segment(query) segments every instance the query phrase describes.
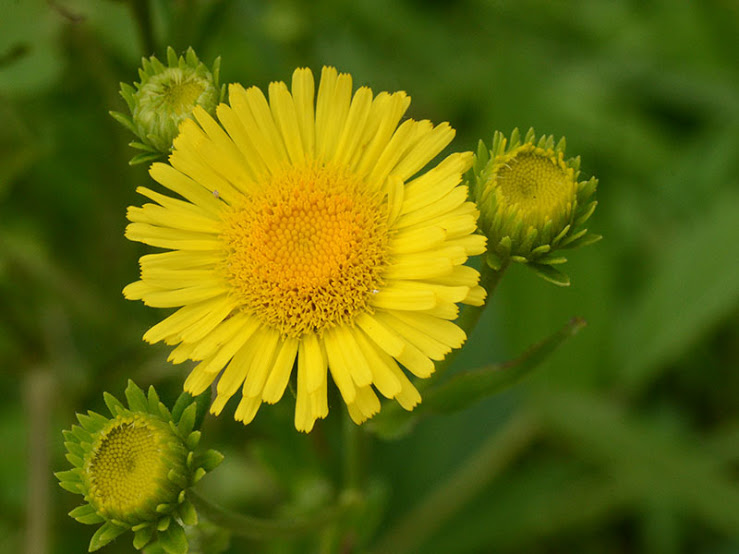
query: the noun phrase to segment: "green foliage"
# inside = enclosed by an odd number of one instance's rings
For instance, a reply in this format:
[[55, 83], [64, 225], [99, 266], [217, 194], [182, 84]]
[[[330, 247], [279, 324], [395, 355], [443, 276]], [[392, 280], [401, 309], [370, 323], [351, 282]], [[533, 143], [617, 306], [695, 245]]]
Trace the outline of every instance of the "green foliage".
[[[737, 203], [739, 131], [739, 13], [731, 2], [509, 1], [438, 2], [375, 0], [308, 2], [206, 1], [0, 0], [0, 391], [0, 444], [11, 444], [0, 459], [0, 551], [86, 552], [92, 530], [65, 515], [78, 507], [78, 497], [52, 485], [51, 472], [67, 467], [61, 430], [70, 427], [75, 410], [105, 411], [101, 390], [122, 390], [129, 378], [157, 388], [168, 405], [178, 397], [189, 367], [168, 364], [166, 349], [145, 345], [140, 337], [160, 315], [122, 298], [121, 287], [135, 279], [141, 248], [123, 239], [125, 207], [134, 202], [136, 185], [151, 185], [144, 166], [128, 167], [130, 134], [107, 114], [127, 110], [118, 93], [119, 82], [134, 82], [141, 57], [164, 56], [170, 43], [180, 55], [191, 45], [204, 61], [222, 56], [221, 81], [260, 85], [288, 78], [295, 66], [333, 64], [378, 91], [404, 89], [413, 97], [410, 116], [450, 122], [459, 131], [452, 148], [472, 150], [495, 129], [529, 128], [568, 138], [568, 150], [582, 156], [582, 178], [598, 175], [598, 209], [587, 225], [607, 238], [591, 248], [567, 252], [570, 288], [550, 287], [521, 267], [509, 267], [483, 318], [447, 376], [511, 358], [575, 315], [588, 320], [588, 327], [562, 346], [515, 388], [444, 417], [426, 418], [402, 441], [384, 443], [374, 438], [365, 450], [372, 480], [347, 525], [360, 531], [347, 533], [329, 525], [321, 534], [261, 542], [225, 534], [201, 518], [197, 528], [184, 527], [192, 552], [292, 553], [369, 550], [407, 525], [415, 509], [432, 511], [435, 490], [451, 490], [488, 442], [524, 412], [536, 422], [535, 432], [497, 467], [469, 475], [464, 495], [442, 498], [443, 516], [410, 552], [530, 554], [732, 552], [739, 548], [739, 487], [735, 479], [739, 453], [739, 297]], [[227, 458], [200, 487], [224, 506], [264, 517], [299, 518], [333, 505], [342, 487], [340, 421], [331, 417], [307, 437], [292, 429], [292, 399], [285, 399], [246, 428], [229, 417], [207, 418], [199, 406], [192, 421]], [[166, 527], [168, 551], [181, 551], [182, 534], [176, 520]], [[131, 552], [131, 541], [118, 539], [101, 548], [104, 553]], [[135, 18], [132, 3], [152, 6], [150, 26]], [[75, 511], [75, 518], [99, 525], [89, 513]], [[110, 527], [98, 535], [96, 545], [117, 532]], [[148, 530], [135, 535], [139, 546], [149, 543]], [[219, 462], [214, 457], [195, 462], [209, 469]], [[160, 404], [142, 393], [134, 402]]]
[[583, 320], [574, 318], [558, 331], [530, 348], [518, 358], [505, 363], [493, 364], [477, 369], [459, 372], [447, 381], [430, 386], [423, 391], [423, 403], [409, 414], [403, 412], [399, 407], [388, 406], [367, 425], [381, 437], [388, 439], [396, 439], [409, 433], [419, 421], [431, 414], [447, 414], [463, 410], [486, 398], [499, 394], [515, 384], [538, 368], [564, 341], [578, 333], [587, 323]]
[[678, 231], [672, 243], [656, 254], [650, 287], [640, 293], [629, 310], [628, 321], [614, 337], [617, 343], [633, 345], [633, 348], [623, 349], [617, 361], [624, 370], [622, 385], [632, 393], [649, 386], [689, 345], [701, 339], [714, 323], [730, 316], [739, 302], [739, 242], [739, 196], [733, 191], [717, 194], [715, 206], [685, 228]]

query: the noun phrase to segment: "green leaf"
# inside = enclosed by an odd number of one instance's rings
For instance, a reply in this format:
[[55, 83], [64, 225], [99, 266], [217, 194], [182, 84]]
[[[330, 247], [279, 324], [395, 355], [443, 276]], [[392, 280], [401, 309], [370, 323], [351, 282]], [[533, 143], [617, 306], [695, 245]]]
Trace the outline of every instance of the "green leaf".
[[489, 250], [486, 255], [485, 260], [488, 266], [492, 269], [496, 271], [500, 270], [503, 264], [502, 259], [496, 253], [491, 250]]
[[90, 525], [104, 522], [105, 520], [102, 516], [98, 515], [95, 509], [90, 504], [85, 504], [70, 511], [68, 515], [81, 523]]
[[177, 485], [181, 489], [185, 489], [189, 486], [188, 479], [179, 471], [175, 469], [170, 469], [167, 475], [168, 480]]
[[77, 418], [78, 420], [85, 430], [91, 433], [96, 433], [101, 430], [105, 423], [98, 419], [93, 416], [94, 412], [89, 411], [88, 414], [77, 414]]
[[195, 450], [198, 444], [201, 437], [201, 431], [194, 431], [189, 434], [185, 440], [186, 447], [190, 450]]
[[592, 201], [587, 205], [585, 206], [582, 213], [574, 220], [572, 224], [573, 228], [577, 228], [582, 225], [588, 220], [595, 210], [597, 206], [598, 202], [596, 201]]
[[194, 526], [198, 524], [198, 518], [197, 513], [193, 505], [189, 500], [185, 500], [181, 505], [179, 509], [179, 516], [184, 524], [190, 526]]
[[183, 527], [173, 522], [166, 530], [158, 534], [158, 544], [169, 554], [185, 554], [188, 550], [188, 541]]
[[571, 237], [569, 237], [560, 244], [559, 248], [564, 249], [575, 249], [591, 245], [599, 241], [603, 238], [602, 235], [587, 232], [587, 229], [583, 229]]
[[556, 269], [550, 265], [533, 263], [528, 263], [527, 266], [533, 270], [540, 277], [558, 286], [570, 286], [570, 279], [566, 274]]
[[163, 159], [164, 155], [161, 153], [140, 153], [135, 156], [129, 161], [129, 165], [135, 165], [142, 164], [158, 160]]
[[202, 467], [198, 467], [193, 474], [191, 481], [193, 485], [194, 484], [200, 481], [206, 474], [206, 470]]
[[71, 431], [75, 438], [79, 440], [81, 444], [84, 443], [91, 444], [93, 440], [92, 435], [83, 428], [77, 425], [73, 425]]
[[581, 318], [574, 318], [557, 332], [531, 347], [517, 359], [501, 364], [493, 364], [483, 369], [459, 373], [446, 382], [430, 388], [425, 392], [421, 411], [428, 411], [436, 413], [447, 413], [464, 409], [482, 399], [499, 393], [513, 385], [529, 374], [548, 358], [550, 354], [566, 340], [576, 334], [587, 324]]
[[97, 551], [125, 532], [127, 528], [116, 525], [111, 522], [107, 522], [97, 530], [91, 539], [89, 546], [89, 552]]
[[654, 274], [647, 278], [647, 286], [630, 311], [621, 318], [626, 324], [619, 327], [616, 337], [616, 347], [623, 369], [620, 375], [628, 391], [635, 393], [655, 380], [682, 353], [713, 327], [735, 310], [739, 299], [739, 196], [734, 194], [720, 199], [715, 207], [691, 228], [674, 238], [656, 261]]
[[171, 414], [168, 408], [163, 402], [159, 401], [158, 404], [158, 411], [160, 415], [163, 419], [168, 420], [172, 423], [171, 419]]
[[563, 264], [567, 262], [567, 258], [559, 256], [554, 253], [549, 253], [544, 255], [537, 259], [537, 264], [554, 265], [558, 265]]
[[167, 530], [170, 526], [171, 522], [171, 517], [162, 517], [157, 523], [157, 529], [159, 532], [163, 532]]
[[197, 410], [197, 405], [193, 403], [188, 406], [184, 411], [180, 420], [177, 426], [178, 433], [183, 437], [187, 437], [193, 430], [195, 422]]
[[197, 405], [197, 411], [194, 425], [194, 429], [200, 429], [210, 406], [212, 391], [209, 386], [203, 393], [194, 398]]
[[59, 484], [62, 488], [72, 493], [77, 494], [83, 494], [82, 486], [80, 482], [74, 481], [60, 481]]
[[74, 470], [62, 471], [54, 473], [55, 477], [60, 481], [65, 481], [79, 483], [80, 481], [80, 470]]
[[103, 392], [103, 396], [105, 403], [109, 410], [112, 415], [115, 416], [122, 412], [126, 410], [125, 406], [116, 398], [112, 395], [107, 392]]
[[133, 542], [133, 546], [138, 550], [142, 549], [145, 546], [150, 542], [153, 536], [154, 532], [154, 525], [149, 525], [135, 531], [135, 534]]
[[148, 403], [145, 395], [142, 389], [141, 389], [131, 380], [129, 380], [125, 393], [130, 410], [137, 412], [148, 412]]
[[223, 461], [224, 457], [221, 453], [215, 450], [210, 449], [198, 457], [197, 465], [202, 468], [207, 472], [209, 472], [216, 468]]
[[490, 552], [490, 545], [495, 545], [495, 552], [536, 552], [539, 546], [563, 536], [581, 536], [607, 525], [615, 515], [623, 513], [633, 498], [631, 491], [616, 490], [609, 476], [591, 476], [576, 459], [559, 462], [549, 460], [543, 464], [520, 464], [506, 473], [504, 478], [485, 490], [490, 499], [481, 499], [433, 538], [434, 552]]
[[65, 457], [71, 464], [77, 468], [82, 468], [84, 464], [84, 461], [82, 457], [76, 455], [71, 453], [66, 453]]
[[119, 112], [113, 111], [109, 111], [109, 115], [128, 130], [137, 135], [137, 131], [130, 117]]
[[477, 152], [473, 162], [473, 170], [475, 175], [479, 175], [485, 167], [490, 159], [490, 155], [488, 150], [485, 144], [482, 140], [478, 140], [478, 145]]
[[172, 418], [175, 423], [179, 423], [181, 417], [183, 412], [189, 405], [193, 403], [193, 398], [191, 394], [187, 392], [182, 392], [175, 402], [171, 412]]
[[148, 399], [148, 411], [155, 414], [158, 412], [160, 403], [161, 402], [157, 392], [153, 386], [150, 386], [148, 390], [147, 401]]
[[158, 542], [153, 542], [146, 546], [144, 550], [144, 554], [166, 554], [166, 552], [161, 546]]
[[85, 453], [85, 449], [81, 445], [81, 444], [75, 441], [65, 441], [64, 445], [67, 451], [72, 454], [79, 457], [84, 457]]
[[156, 150], [151, 146], [137, 141], [133, 141], [128, 143], [129, 146], [135, 149], [151, 153], [156, 152]]
[[541, 421], [555, 433], [564, 438], [578, 456], [601, 466], [612, 477], [614, 490], [627, 491], [647, 505], [657, 501], [691, 516], [715, 531], [736, 537], [739, 526], [739, 487], [729, 467], [721, 467], [710, 453], [705, 452], [702, 442], [685, 433], [677, 433], [673, 428], [665, 429], [661, 420], [652, 421], [643, 417], [627, 414], [626, 410], [603, 396], [582, 392], [559, 392], [550, 390], [536, 396], [532, 404], [541, 414]]
[[423, 394], [423, 401], [411, 413], [395, 409], [393, 405], [388, 406], [368, 423], [368, 427], [384, 439], [397, 439], [408, 433], [420, 419], [430, 414], [452, 412], [461, 410], [484, 398], [501, 392], [518, 382], [539, 366], [559, 346], [567, 339], [577, 333], [585, 326], [586, 322], [580, 318], [574, 318], [557, 332], [531, 347], [517, 359], [501, 364], [493, 364], [482, 369], [459, 373], [447, 381], [428, 388]]

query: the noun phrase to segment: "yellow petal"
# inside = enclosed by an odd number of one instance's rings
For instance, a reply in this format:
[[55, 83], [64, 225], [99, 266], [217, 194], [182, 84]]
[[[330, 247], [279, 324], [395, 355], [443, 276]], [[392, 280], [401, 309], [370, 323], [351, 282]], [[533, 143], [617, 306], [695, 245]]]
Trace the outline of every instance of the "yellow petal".
[[282, 343], [269, 376], [263, 390], [262, 397], [264, 401], [272, 404], [277, 402], [281, 399], [290, 377], [296, 357], [299, 343], [298, 339], [290, 338], [285, 338]]

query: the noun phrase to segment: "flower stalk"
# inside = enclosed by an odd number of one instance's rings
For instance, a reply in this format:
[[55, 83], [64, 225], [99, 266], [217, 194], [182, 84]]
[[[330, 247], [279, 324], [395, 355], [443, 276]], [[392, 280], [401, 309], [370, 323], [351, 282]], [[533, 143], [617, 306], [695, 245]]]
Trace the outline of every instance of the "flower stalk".
[[335, 504], [304, 518], [268, 519], [244, 515], [224, 508], [208, 500], [194, 490], [189, 490], [188, 495], [189, 499], [203, 518], [220, 527], [229, 531], [235, 535], [256, 540], [282, 539], [303, 536], [316, 532], [338, 520], [356, 505], [356, 498], [349, 496], [344, 496]]

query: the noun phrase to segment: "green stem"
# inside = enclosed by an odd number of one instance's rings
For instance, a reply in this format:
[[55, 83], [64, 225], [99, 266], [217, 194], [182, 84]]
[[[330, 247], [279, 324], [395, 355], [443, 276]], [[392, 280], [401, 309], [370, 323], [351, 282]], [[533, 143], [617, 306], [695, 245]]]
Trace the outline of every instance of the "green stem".
[[344, 521], [327, 528], [323, 538], [324, 539], [323, 552], [333, 552], [341, 545], [352, 545], [356, 541], [357, 531], [356, 526], [362, 523], [360, 516], [365, 493], [365, 477], [364, 473], [367, 462], [367, 436], [363, 429], [352, 421], [348, 413], [344, 413], [343, 422], [343, 489], [341, 498], [351, 502], [352, 506], [348, 511], [348, 516]]
[[155, 54], [155, 42], [149, 2], [149, 0], [130, 0], [130, 4], [133, 14], [134, 20], [136, 21], [141, 38], [145, 56], [149, 56]]
[[50, 409], [55, 387], [54, 377], [50, 371], [38, 368], [28, 372], [25, 383], [25, 402], [29, 419], [28, 437], [29, 451], [28, 474], [28, 499], [26, 519], [26, 540], [25, 545], [27, 554], [45, 554], [49, 549], [49, 529], [50, 499], [48, 483], [48, 477], [50, 473], [50, 456], [49, 449], [51, 442], [49, 438], [49, 428], [51, 421]]
[[344, 489], [345, 493], [360, 493], [362, 488], [362, 482], [364, 439], [363, 433], [360, 427], [353, 422], [346, 413], [343, 422], [343, 441], [344, 445], [343, 460], [343, 469]]
[[490, 437], [443, 483], [434, 490], [379, 540], [372, 551], [376, 554], [388, 553], [401, 554], [414, 551], [433, 535], [439, 528], [478, 494], [516, 458], [529, 445], [536, 435], [538, 427], [534, 418], [529, 413], [521, 413], [515, 417], [499, 432]]
[[190, 490], [187, 495], [199, 514], [210, 522], [231, 532], [236, 535], [258, 540], [266, 540], [276, 538], [288, 538], [301, 536], [314, 533], [337, 520], [353, 507], [354, 501], [350, 498], [342, 498], [338, 504], [330, 506], [308, 517], [283, 519], [267, 519], [244, 515], [228, 510], [213, 503], [206, 499], [197, 492]]

